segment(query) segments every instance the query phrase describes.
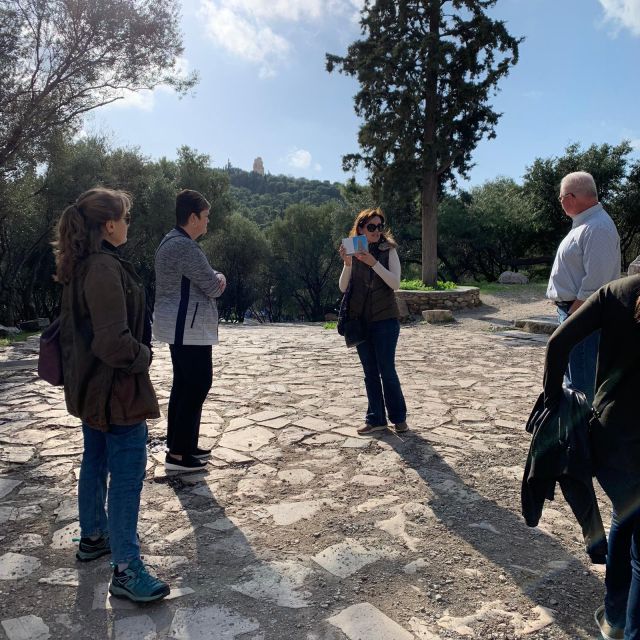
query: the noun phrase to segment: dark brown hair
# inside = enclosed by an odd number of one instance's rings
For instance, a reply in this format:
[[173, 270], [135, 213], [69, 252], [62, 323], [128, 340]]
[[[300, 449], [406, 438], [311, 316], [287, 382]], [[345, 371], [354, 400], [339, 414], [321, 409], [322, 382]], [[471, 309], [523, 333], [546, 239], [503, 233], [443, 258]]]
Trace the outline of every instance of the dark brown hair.
[[210, 209], [210, 203], [198, 191], [186, 189], [177, 194], [176, 201], [176, 224], [182, 227], [186, 225], [192, 212], [200, 218], [200, 212]]
[[73, 278], [77, 265], [89, 255], [100, 250], [105, 222], [112, 220], [119, 220], [126, 215], [131, 207], [132, 200], [128, 193], [101, 187], [96, 187], [81, 194], [76, 201], [64, 210], [57, 224], [55, 239], [53, 243], [56, 265], [55, 279], [61, 283], [68, 283]]
[[[385, 223], [385, 219], [384, 215], [379, 207], [376, 208], [364, 209], [355, 218], [354, 223], [349, 233], [350, 237], [357, 235], [362, 235], [359, 230], [367, 224], [374, 217], [379, 217], [383, 223]], [[391, 247], [396, 248], [397, 244], [393, 237], [390, 229], [385, 227], [385, 229], [381, 234], [380, 242], [387, 242]]]

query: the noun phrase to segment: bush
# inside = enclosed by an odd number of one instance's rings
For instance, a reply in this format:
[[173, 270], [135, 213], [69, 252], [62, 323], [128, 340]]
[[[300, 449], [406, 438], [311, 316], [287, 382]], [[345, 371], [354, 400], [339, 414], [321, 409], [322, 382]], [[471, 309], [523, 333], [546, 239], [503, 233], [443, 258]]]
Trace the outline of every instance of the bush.
[[456, 288], [456, 283], [449, 281], [442, 281], [438, 280], [436, 287], [426, 286], [421, 280], [415, 279], [417, 280], [402, 280], [400, 284], [400, 290], [407, 290], [429, 291], [438, 290], [450, 290]]

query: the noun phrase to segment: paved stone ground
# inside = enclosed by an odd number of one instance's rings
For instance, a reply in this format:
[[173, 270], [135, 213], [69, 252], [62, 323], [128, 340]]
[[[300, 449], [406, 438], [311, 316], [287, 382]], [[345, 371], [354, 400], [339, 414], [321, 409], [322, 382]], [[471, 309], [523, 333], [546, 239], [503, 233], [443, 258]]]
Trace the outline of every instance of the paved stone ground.
[[[107, 597], [108, 559], [80, 565], [75, 562], [73, 536], [77, 535], [76, 482], [81, 452], [77, 420], [67, 416], [61, 391], [45, 385], [30, 368], [0, 368], [0, 637], [14, 640], [58, 638], [151, 640], [155, 638], [230, 640], [426, 640], [469, 638], [594, 639], [592, 613], [602, 598], [602, 571], [588, 563], [579, 530], [562, 498], [548, 505], [539, 528], [528, 529], [519, 514], [520, 484], [529, 438], [522, 426], [540, 389], [544, 344], [490, 331], [479, 310], [468, 321], [446, 326], [413, 325], [402, 328], [397, 364], [408, 402], [411, 432], [401, 437], [389, 432], [379, 438], [359, 438], [355, 432], [365, 409], [362, 375], [355, 351], [346, 349], [338, 335], [317, 325], [221, 327], [221, 345], [214, 350], [214, 386], [203, 411], [203, 443], [217, 447], [207, 473], [167, 477], [162, 466], [165, 421], [150, 425], [150, 454], [139, 527], [145, 560], [172, 584], [172, 600], [140, 607]], [[164, 412], [169, 395], [170, 365], [167, 348], [157, 347], [152, 373]], [[3, 351], [2, 360], [34, 356], [35, 340]]]

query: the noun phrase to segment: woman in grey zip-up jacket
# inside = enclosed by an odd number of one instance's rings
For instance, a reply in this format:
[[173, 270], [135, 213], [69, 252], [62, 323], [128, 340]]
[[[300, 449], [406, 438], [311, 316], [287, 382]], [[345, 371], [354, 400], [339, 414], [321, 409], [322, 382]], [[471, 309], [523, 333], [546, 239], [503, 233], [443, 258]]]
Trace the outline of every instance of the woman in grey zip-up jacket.
[[197, 447], [202, 407], [212, 383], [212, 345], [218, 343], [218, 317], [216, 298], [223, 294], [226, 284], [225, 276], [211, 267], [203, 251], [195, 240], [206, 232], [210, 206], [206, 199], [196, 191], [184, 190], [176, 198], [176, 226], [161, 241], [155, 256], [156, 293], [154, 310], [153, 331], [155, 339], [169, 344], [173, 367], [173, 382], [169, 404], [167, 442], [168, 451], [165, 462], [166, 469], [186, 471], [198, 470], [205, 466], [203, 460], [211, 451]]

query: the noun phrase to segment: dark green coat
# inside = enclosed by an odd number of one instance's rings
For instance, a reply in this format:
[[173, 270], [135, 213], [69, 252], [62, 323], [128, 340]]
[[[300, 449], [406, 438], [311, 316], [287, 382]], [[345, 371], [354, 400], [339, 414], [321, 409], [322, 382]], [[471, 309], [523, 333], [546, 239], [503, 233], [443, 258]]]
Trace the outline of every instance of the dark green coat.
[[591, 433], [596, 471], [605, 468], [621, 469], [636, 473], [640, 473], [640, 426], [638, 401], [640, 385], [640, 324], [634, 318], [636, 301], [640, 295], [640, 276], [632, 276], [610, 282], [591, 295], [583, 305], [556, 329], [548, 343], [544, 380], [545, 403], [550, 406], [560, 397], [563, 377], [572, 347], [595, 331], [601, 329], [597, 367], [594, 407], [600, 414], [600, 425], [594, 424]]
[[73, 280], [63, 287], [60, 321], [60, 339], [62, 352], [65, 398], [68, 411], [93, 428], [107, 432], [109, 424], [126, 425], [135, 424], [149, 418], [156, 418], [160, 416], [156, 396], [148, 373], [151, 357], [150, 348], [141, 343], [145, 324], [145, 294], [142, 282], [130, 264], [113, 251], [103, 250], [88, 257], [77, 269]]

